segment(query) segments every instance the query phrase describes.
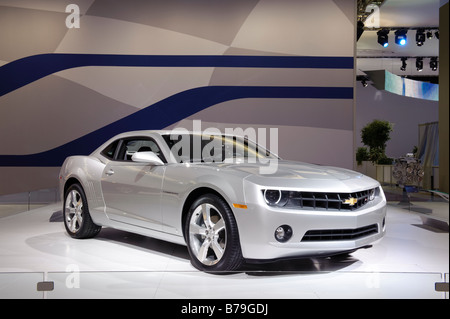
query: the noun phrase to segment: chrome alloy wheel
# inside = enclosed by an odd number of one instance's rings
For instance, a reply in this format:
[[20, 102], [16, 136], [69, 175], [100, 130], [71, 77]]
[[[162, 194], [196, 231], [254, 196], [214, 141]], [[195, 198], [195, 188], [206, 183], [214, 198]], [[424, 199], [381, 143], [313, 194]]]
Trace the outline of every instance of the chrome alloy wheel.
[[226, 228], [224, 219], [219, 210], [213, 205], [208, 203], [204, 203], [195, 208], [189, 222], [189, 239], [191, 247], [196, 258], [204, 265], [209, 266], [214, 265], [220, 261], [225, 251], [227, 238], [226, 237]]
[[67, 195], [65, 203], [65, 222], [69, 230], [73, 233], [77, 233], [81, 227], [83, 220], [83, 202], [81, 194], [76, 190], [71, 190]]

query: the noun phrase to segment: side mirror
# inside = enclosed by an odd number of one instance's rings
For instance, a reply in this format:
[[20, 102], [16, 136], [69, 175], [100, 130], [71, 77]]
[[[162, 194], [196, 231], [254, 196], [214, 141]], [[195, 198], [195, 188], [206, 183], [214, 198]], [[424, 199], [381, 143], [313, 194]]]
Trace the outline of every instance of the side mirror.
[[135, 152], [132, 156], [132, 161], [142, 163], [147, 163], [151, 165], [159, 166], [164, 165], [164, 164], [160, 158], [153, 152], [149, 151], [144, 151], [146, 152]]

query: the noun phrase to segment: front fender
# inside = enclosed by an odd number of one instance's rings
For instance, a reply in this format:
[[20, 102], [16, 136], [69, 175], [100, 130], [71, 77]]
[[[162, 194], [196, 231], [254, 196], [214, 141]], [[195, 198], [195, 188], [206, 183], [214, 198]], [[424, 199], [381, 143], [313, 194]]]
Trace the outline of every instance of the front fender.
[[190, 203], [210, 189], [221, 196], [228, 204], [236, 215], [234, 203], [245, 204], [243, 190], [243, 178], [238, 174], [234, 174], [229, 171], [225, 172], [219, 168], [211, 166], [210, 167], [185, 164], [186, 165], [178, 165], [168, 166], [165, 174], [161, 200], [161, 207], [164, 227], [165, 231], [179, 235], [182, 235], [183, 229], [183, 215], [190, 206]]
[[212, 189], [223, 197], [232, 210], [234, 208], [233, 204], [245, 204], [245, 201], [243, 189], [243, 182], [242, 178], [234, 176], [205, 175], [198, 178], [195, 189], [203, 187]]

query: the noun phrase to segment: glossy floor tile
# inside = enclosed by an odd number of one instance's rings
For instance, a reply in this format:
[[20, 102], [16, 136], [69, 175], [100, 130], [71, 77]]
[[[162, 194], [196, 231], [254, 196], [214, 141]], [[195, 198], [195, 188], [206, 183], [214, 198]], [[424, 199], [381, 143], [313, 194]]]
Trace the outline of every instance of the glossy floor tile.
[[[167, 298], [244, 299], [274, 298], [291, 299], [347, 298], [351, 299], [380, 298], [421, 298], [441, 299], [448, 298], [448, 292], [436, 291], [435, 283], [448, 281], [449, 263], [449, 237], [446, 231], [423, 225], [422, 215], [409, 207], [392, 201], [388, 207], [386, 236], [371, 248], [357, 251], [349, 256], [338, 258], [316, 258], [285, 261], [263, 265], [248, 265], [242, 271], [230, 274], [209, 274], [198, 271], [191, 266], [186, 247], [105, 227], [95, 239], [75, 240], [66, 235], [61, 216], [61, 207], [59, 203], [0, 218], [0, 298], [136, 298], [163, 299]], [[433, 213], [427, 212], [427, 216], [437, 216], [448, 223], [448, 202], [428, 204]], [[426, 202], [413, 203], [415, 208], [428, 206]]]

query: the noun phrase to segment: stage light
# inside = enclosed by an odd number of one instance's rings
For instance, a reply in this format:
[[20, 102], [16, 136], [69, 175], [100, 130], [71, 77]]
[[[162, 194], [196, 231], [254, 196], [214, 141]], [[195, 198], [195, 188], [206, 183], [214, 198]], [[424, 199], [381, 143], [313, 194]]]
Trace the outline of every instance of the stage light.
[[423, 58], [419, 57], [417, 57], [416, 60], [416, 67], [418, 72], [421, 72], [423, 69]]
[[378, 42], [381, 46], [386, 47], [388, 47], [388, 35], [390, 31], [387, 29], [382, 29], [377, 32], [378, 38]]
[[400, 68], [401, 71], [406, 71], [407, 64], [406, 62], [407, 58], [405, 57], [403, 57], [402, 59], [401, 57], [402, 65]]
[[407, 29], [400, 29], [395, 32], [395, 43], [402, 46], [406, 45], [407, 41], [407, 35], [406, 35], [408, 31]]
[[432, 71], [437, 71], [438, 65], [437, 57], [433, 57], [431, 58], [430, 59], [430, 67]]
[[439, 41], [439, 31], [437, 31], [435, 32], [435, 36]]
[[428, 39], [431, 40], [433, 38], [433, 34], [432, 31], [427, 31], [427, 33], [426, 34]]
[[424, 29], [418, 29], [416, 32], [416, 42], [417, 46], [422, 46], [424, 43], [426, 38], [425, 35]]
[[363, 87], [367, 87], [368, 85], [368, 84], [364, 78], [362, 81], [361, 79], [361, 83]]

